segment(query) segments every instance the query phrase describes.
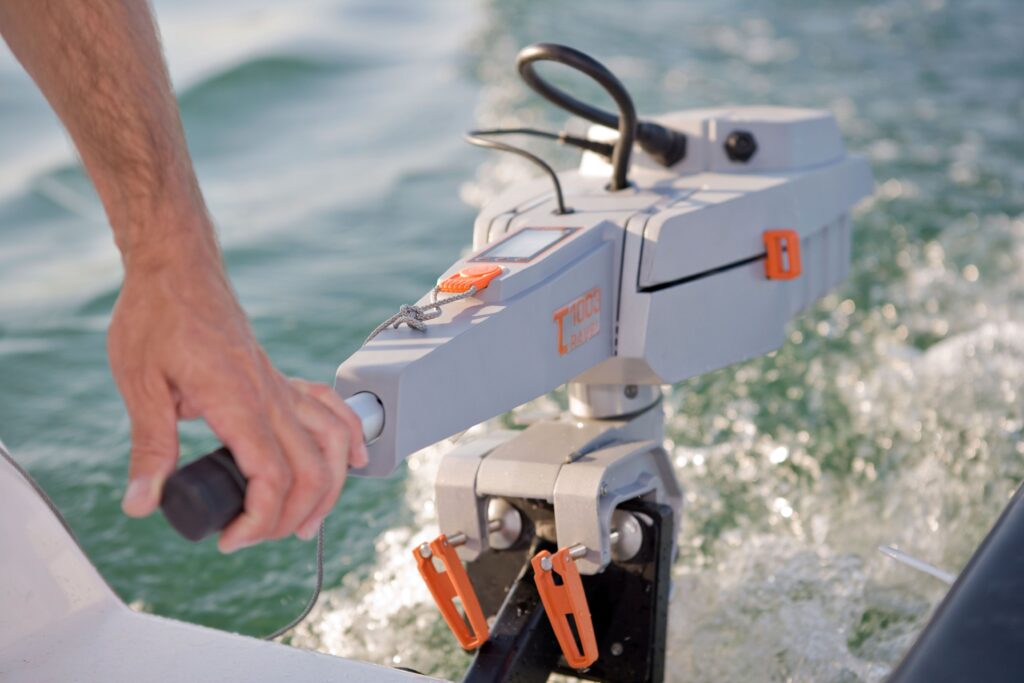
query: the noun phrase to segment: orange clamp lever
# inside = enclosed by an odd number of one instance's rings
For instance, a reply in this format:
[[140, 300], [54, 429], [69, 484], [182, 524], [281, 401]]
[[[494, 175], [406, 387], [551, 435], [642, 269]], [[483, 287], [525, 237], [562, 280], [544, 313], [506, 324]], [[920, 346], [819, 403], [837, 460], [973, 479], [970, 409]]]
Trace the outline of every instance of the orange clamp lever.
[[[422, 544], [413, 551], [419, 571], [445, 620], [462, 647], [468, 650], [480, 647], [489, 638], [488, 626], [478, 599], [465, 570], [456, 553], [455, 548], [446, 536], [442, 534], [429, 543]], [[459, 612], [454, 601], [457, 597], [461, 603], [465, 614], [465, 620]], [[440, 559], [444, 568], [441, 572], [435, 566], [433, 561], [434, 555]]]
[[768, 230], [763, 233], [763, 237], [766, 250], [766, 275], [768, 279], [777, 279], [786, 280], [798, 278], [802, 271], [799, 234], [792, 230]]
[[[591, 616], [579, 572], [572, 554], [572, 548], [565, 547], [553, 554], [545, 550], [538, 553], [532, 560], [535, 582], [550, 623], [567, 662], [573, 669], [586, 669], [598, 659], [598, 649]], [[561, 584], [556, 586], [554, 573], [561, 577]], [[570, 623], [570, 614], [574, 623]]]

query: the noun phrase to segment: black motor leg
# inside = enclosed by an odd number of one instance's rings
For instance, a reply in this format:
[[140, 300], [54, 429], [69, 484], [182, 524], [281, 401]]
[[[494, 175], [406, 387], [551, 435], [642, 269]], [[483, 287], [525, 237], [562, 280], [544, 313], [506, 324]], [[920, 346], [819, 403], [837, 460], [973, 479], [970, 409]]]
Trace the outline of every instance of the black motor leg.
[[627, 562], [613, 562], [600, 574], [582, 577], [597, 638], [599, 657], [586, 671], [574, 671], [562, 659], [555, 671], [582, 679], [607, 682], [660, 683], [664, 680], [668, 614], [674, 541], [673, 511], [669, 506], [635, 500], [624, 504], [618, 508], [633, 513], [644, 527], [644, 541], [638, 556]]
[[[549, 623], [535, 583], [532, 568], [527, 562], [509, 590], [492, 626], [489, 639], [477, 652], [462, 683], [544, 683], [557, 665], [561, 655], [559, 647]], [[552, 550], [555, 546], [545, 543], [533, 543], [530, 556], [544, 549]]]
[[[567, 667], [541, 602], [529, 561], [540, 550], [555, 551], [554, 545], [533, 536], [513, 549], [488, 553], [469, 565], [470, 574], [478, 590], [485, 613], [493, 614], [499, 591], [505, 594], [492, 626], [490, 639], [478, 650], [463, 683], [544, 683], [553, 671], [588, 680], [613, 682], [660, 683], [664, 680], [667, 625], [674, 537], [673, 510], [668, 506], [635, 500], [619, 507], [636, 515], [644, 529], [644, 542], [637, 556], [628, 562], [613, 562], [600, 574], [582, 577], [600, 652], [598, 660], [584, 672]], [[513, 502], [529, 522], [530, 534], [537, 523], [551, 519], [551, 507], [534, 501], [517, 500]], [[509, 575], [510, 565], [519, 567], [518, 575]]]

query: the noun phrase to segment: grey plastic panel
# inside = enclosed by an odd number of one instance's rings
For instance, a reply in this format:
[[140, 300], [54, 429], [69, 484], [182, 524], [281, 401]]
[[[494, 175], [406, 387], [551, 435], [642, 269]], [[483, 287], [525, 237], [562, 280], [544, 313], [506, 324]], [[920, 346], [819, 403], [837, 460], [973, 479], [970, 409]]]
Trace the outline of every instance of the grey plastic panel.
[[334, 390], [345, 397], [365, 390], [376, 395], [384, 407], [384, 427], [381, 436], [369, 446], [370, 465], [354, 474], [385, 477], [407, 455], [556, 388], [611, 355], [613, 322], [611, 306], [601, 305], [597, 334], [573, 350], [560, 355], [555, 312], [593, 290], [599, 290], [603, 301], [613, 301], [612, 276], [616, 242], [600, 240], [564, 269], [503, 303], [490, 305], [469, 298], [448, 308], [422, 332], [405, 327], [384, 332], [339, 367]]
[[639, 286], [649, 287], [691, 276], [764, 253], [763, 234], [765, 230], [782, 228], [795, 230], [804, 240], [845, 212], [847, 208], [871, 191], [871, 176], [865, 161], [857, 157], [849, 157], [838, 163], [808, 171], [768, 176], [760, 175], [702, 175], [708, 189], [699, 190], [650, 218], [646, 225], [641, 260]]
[[612, 514], [620, 503], [639, 497], [673, 507], [677, 526], [682, 506], [682, 493], [666, 453], [659, 442], [649, 441], [619, 444], [598, 450], [562, 468], [554, 488], [554, 505], [558, 545], [563, 547], [581, 544], [587, 548], [587, 554], [577, 560], [577, 566], [582, 574], [594, 574], [602, 570], [611, 560], [610, 534], [612, 530]]
[[487, 549], [486, 516], [487, 497], [477, 496], [476, 484], [479, 467], [489, 453], [516, 436], [517, 432], [501, 430], [460, 445], [445, 455], [441, 462], [435, 482], [435, 495], [440, 531], [450, 537], [460, 533], [466, 535], [466, 542], [455, 549], [463, 561], [472, 561]]
[[552, 495], [559, 471], [571, 453], [584, 446], [607, 430], [607, 425], [596, 422], [581, 421], [570, 426], [562, 422], [544, 422], [531, 425], [514, 440], [494, 450], [486, 459], [478, 472], [477, 485], [478, 491], [487, 495], [514, 498], [533, 498], [553, 502]]
[[[834, 118], [830, 113], [820, 110], [767, 106], [727, 108], [710, 112], [708, 130], [708, 169], [714, 171], [740, 173], [767, 173], [818, 166], [839, 161], [846, 155], [843, 142]], [[729, 160], [724, 148], [724, 142], [733, 131], [751, 132], [757, 143], [757, 152], [746, 162]]]
[[849, 239], [848, 220], [844, 217], [825, 230], [820, 231], [803, 243], [804, 274], [796, 280], [766, 280], [763, 260], [649, 295], [648, 322], [642, 348], [639, 352], [662, 383], [675, 383], [777, 349], [785, 341], [786, 327], [792, 316], [822, 296], [845, 278], [848, 267]]
[[[537, 423], [509, 439], [502, 435], [500, 445], [493, 447], [489, 441], [474, 451], [475, 443], [460, 447], [442, 459], [436, 488], [442, 532], [461, 532], [476, 536], [472, 549], [458, 551], [465, 560], [475, 558], [486, 544], [481, 541], [484, 505], [491, 498], [524, 498], [546, 501], [554, 505], [556, 541], [562, 547], [583, 543], [589, 553], [577, 563], [582, 573], [595, 574], [611, 561], [610, 524], [616, 506], [637, 496], [671, 505], [678, 518], [683, 500], [671, 466], [661, 444], [663, 437], [663, 414], [660, 401], [648, 410], [628, 418], [606, 420], [565, 418]], [[472, 527], [476, 530], [467, 533], [463, 527]]]
[[[687, 155], [671, 169], [681, 175], [707, 172], [738, 174], [768, 174], [809, 168], [833, 163], [842, 159], [846, 153], [840, 132], [833, 116], [825, 110], [772, 106], [736, 106], [730, 107], [695, 109], [669, 113], [653, 117], [655, 121], [687, 135]], [[748, 161], [742, 162], [728, 159], [723, 143], [734, 130], [752, 133], [757, 143], [757, 151]], [[588, 173], [608, 175], [610, 167], [606, 160], [592, 153], [585, 153], [582, 167]], [[588, 133], [591, 138], [606, 141], [618, 139], [616, 131], [594, 125]], [[663, 168], [641, 152], [635, 155], [634, 167], [657, 171]]]

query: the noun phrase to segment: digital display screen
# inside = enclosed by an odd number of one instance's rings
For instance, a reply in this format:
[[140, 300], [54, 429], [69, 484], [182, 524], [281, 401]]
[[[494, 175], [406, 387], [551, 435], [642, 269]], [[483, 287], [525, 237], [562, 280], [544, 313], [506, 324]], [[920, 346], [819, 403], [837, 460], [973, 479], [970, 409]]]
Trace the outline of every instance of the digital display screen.
[[528, 227], [520, 230], [469, 260], [472, 261], [495, 262], [528, 262], [557, 243], [566, 238], [579, 228], [534, 228]]

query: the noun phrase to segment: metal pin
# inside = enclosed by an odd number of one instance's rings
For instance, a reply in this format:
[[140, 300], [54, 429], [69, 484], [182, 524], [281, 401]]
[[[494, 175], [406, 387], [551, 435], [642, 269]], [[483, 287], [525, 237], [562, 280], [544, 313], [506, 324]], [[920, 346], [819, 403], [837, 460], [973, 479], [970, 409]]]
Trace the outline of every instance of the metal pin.
[[540, 562], [541, 568], [545, 571], [552, 571], [553, 567], [550, 557], [543, 557]]
[[[461, 546], [468, 542], [469, 539], [467, 535], [461, 532], [459, 532], [448, 537], [447, 538], [448, 545], [455, 547]], [[488, 531], [493, 532], [500, 531], [503, 527], [503, 523], [501, 519], [495, 519], [488, 522]]]
[[575, 559], [573, 560], [583, 558], [587, 553], [587, 547], [581, 544], [576, 544], [569, 549], [569, 556]]
[[425, 559], [432, 557], [432, 551], [431, 551], [428, 543], [422, 543], [419, 547], [419, 552], [421, 556]]
[[[576, 544], [570, 548], [569, 554], [574, 560], [584, 558], [588, 551], [587, 547], [582, 544]], [[609, 534], [609, 541], [611, 546], [615, 546], [618, 542], [620, 537], [620, 532], [616, 529]]]

